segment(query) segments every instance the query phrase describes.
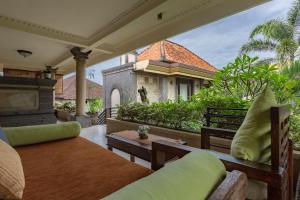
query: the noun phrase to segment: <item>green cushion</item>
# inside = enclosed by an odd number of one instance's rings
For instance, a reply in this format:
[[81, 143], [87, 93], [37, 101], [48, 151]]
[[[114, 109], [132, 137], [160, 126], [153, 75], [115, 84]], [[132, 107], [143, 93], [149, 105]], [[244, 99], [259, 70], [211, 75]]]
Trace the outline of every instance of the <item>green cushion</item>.
[[52, 141], [62, 139], [74, 137], [76, 137], [80, 134], [80, 130], [81, 128], [79, 123], [77, 122], [67, 122], [65, 123], [58, 124], [38, 125], [31, 126], [15, 127], [3, 128], [3, 132], [4, 132], [11, 146], [17, 146], [33, 144], [44, 142]]
[[269, 164], [271, 157], [271, 126], [270, 111], [271, 107], [277, 105], [276, 101], [275, 96], [271, 89], [267, 85], [264, 89], [254, 101], [248, 111], [244, 121], [234, 137], [232, 142], [231, 149], [231, 154], [235, 157], [251, 161]]
[[190, 153], [178, 160], [169, 164], [161, 169], [152, 174], [129, 185], [112, 194], [103, 200], [125, 200], [129, 199], [150, 200], [185, 200], [206, 199], [212, 191], [216, 188], [226, 175], [225, 167], [222, 162], [210, 153], [203, 151], [199, 151]]

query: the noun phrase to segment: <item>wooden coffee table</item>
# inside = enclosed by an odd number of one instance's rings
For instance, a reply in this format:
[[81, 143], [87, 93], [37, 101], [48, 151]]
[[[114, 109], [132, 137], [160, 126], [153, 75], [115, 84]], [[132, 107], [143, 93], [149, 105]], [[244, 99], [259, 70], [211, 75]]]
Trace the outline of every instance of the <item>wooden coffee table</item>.
[[135, 157], [137, 157], [147, 161], [151, 162], [152, 146], [153, 145], [151, 145], [153, 141], [161, 140], [165, 140], [171, 142], [173, 142], [179, 144], [185, 144], [187, 143], [181, 140], [177, 140], [164, 137], [158, 136], [152, 134], [148, 134], [148, 139], [140, 139], [138, 135], [137, 131], [131, 130], [125, 130], [127, 131], [123, 131], [107, 135], [107, 141], [108, 149], [112, 151], [113, 149], [114, 148], [125, 152], [129, 154], [130, 154], [130, 159], [133, 163], [135, 161]]

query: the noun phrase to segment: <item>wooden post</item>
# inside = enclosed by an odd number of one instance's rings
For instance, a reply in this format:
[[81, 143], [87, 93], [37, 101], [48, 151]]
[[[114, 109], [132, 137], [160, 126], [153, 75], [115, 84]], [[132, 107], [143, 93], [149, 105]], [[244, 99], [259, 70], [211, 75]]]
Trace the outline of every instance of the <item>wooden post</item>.
[[211, 126], [211, 122], [209, 121], [211, 121], [210, 116], [210, 108], [207, 108], [206, 119], [206, 126], [209, 127]]

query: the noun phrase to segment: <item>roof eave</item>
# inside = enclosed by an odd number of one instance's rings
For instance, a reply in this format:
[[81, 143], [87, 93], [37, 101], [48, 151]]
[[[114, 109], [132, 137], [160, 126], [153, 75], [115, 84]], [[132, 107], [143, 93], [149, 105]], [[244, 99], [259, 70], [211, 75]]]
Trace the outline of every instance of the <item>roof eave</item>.
[[179, 75], [189, 77], [198, 78], [208, 80], [212, 80], [214, 77], [215, 72], [212, 72], [207, 70], [201, 69], [198, 67], [186, 65], [179, 63], [168, 63], [157, 61], [152, 60], [148, 60], [148, 63], [142, 67], [136, 68], [135, 71], [141, 71], [169, 76]]

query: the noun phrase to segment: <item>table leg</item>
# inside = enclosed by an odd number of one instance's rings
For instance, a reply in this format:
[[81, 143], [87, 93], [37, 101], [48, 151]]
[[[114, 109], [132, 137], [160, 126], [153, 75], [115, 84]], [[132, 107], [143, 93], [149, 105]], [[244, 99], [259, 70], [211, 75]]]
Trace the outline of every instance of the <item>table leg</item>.
[[135, 156], [131, 155], [130, 156], [130, 160], [131, 162], [135, 162]]
[[113, 151], [113, 150], [112, 146], [108, 146], [108, 150]]

